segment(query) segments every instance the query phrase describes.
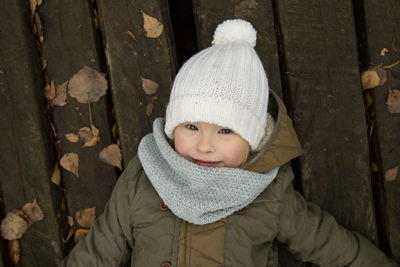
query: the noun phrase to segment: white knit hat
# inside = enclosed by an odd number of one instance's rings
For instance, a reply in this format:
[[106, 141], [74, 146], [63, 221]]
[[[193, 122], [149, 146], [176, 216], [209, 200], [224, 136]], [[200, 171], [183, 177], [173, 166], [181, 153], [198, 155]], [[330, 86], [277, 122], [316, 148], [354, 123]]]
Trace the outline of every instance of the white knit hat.
[[166, 112], [165, 132], [169, 138], [172, 138], [174, 128], [178, 125], [185, 122], [207, 122], [232, 129], [248, 142], [253, 150], [257, 147], [265, 132], [269, 89], [266, 75], [262, 64], [254, 48], [256, 41], [256, 32], [250, 23], [243, 20], [236, 19], [234, 20], [226, 20], [217, 27], [211, 47], [203, 50], [193, 56], [182, 66], [175, 79]]

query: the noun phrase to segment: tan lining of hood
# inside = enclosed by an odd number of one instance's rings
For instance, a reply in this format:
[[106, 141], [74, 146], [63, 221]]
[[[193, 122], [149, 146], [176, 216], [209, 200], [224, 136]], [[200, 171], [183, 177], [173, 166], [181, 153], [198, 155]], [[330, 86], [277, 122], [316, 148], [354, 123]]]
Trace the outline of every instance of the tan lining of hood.
[[292, 121], [287, 114], [285, 107], [277, 95], [271, 91], [275, 101], [277, 102], [278, 109], [278, 113], [276, 117], [275, 126], [267, 141], [264, 141], [264, 146], [260, 148], [258, 152], [250, 156], [244, 168], [254, 172], [263, 173], [267, 172], [267, 171], [283, 165], [301, 154], [301, 147], [295, 131], [292, 125]]

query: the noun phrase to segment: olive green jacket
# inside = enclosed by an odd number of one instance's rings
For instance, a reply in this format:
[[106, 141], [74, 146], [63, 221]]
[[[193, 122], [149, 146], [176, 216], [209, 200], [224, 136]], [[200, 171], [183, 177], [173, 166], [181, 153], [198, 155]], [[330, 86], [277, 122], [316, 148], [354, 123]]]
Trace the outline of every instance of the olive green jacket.
[[269, 111], [275, 118], [275, 127], [269, 139], [259, 152], [251, 156], [245, 168], [261, 173], [281, 165], [277, 177], [257, 199], [245, 208], [219, 221], [205, 225], [195, 225], [185, 222], [178, 218], [166, 207], [149, 181], [137, 157], [132, 160], [119, 179], [103, 214], [98, 218], [86, 237], [79, 242], [60, 266], [126, 266], [176, 266], [182, 267], [193, 266], [258, 266], [278, 266], [276, 247], [276, 241], [286, 244], [290, 251], [305, 261], [311, 261], [323, 266], [397, 266], [373, 245], [360, 235], [351, 232], [338, 225], [333, 217], [316, 206], [307, 202], [292, 187], [293, 174], [288, 162], [300, 154], [300, 146], [284, 107], [274, 93], [269, 105]]

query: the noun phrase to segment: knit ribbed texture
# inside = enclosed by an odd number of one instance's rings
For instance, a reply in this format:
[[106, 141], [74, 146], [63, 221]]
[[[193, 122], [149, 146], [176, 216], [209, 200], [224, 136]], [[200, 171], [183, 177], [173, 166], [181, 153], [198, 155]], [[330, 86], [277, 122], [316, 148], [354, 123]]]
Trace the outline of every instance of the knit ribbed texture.
[[189, 161], [178, 154], [169, 144], [163, 132], [164, 123], [163, 119], [159, 118], [154, 121], [153, 128], [153, 133], [145, 136], [141, 141], [139, 145], [138, 154], [140, 161], [147, 175], [153, 186], [161, 198], [175, 215], [189, 222], [196, 224], [204, 224], [211, 223], [228, 216], [234, 212], [250, 204], [275, 178], [279, 168], [274, 169], [264, 174], [256, 173], [236, 168], [217, 168], [200, 166]]
[[181, 123], [188, 122], [207, 122], [232, 129], [247, 141], [254, 150], [264, 135], [268, 101], [268, 81], [262, 64], [254, 49], [256, 33], [250, 23], [242, 20], [229, 20], [218, 26], [212, 46], [199, 52], [188, 60], [182, 67], [175, 78], [166, 113], [166, 122], [165, 131], [168, 137], [172, 138], [174, 128]]

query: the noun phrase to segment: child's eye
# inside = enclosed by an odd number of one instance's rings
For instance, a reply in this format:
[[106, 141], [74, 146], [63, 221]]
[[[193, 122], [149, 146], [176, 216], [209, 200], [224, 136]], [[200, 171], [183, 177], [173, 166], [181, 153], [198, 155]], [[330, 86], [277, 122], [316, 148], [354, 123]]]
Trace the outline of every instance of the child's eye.
[[232, 133], [232, 130], [230, 129], [221, 129], [220, 128], [219, 133], [224, 134], [228, 134]]
[[188, 125], [185, 125], [185, 127], [191, 130], [196, 131], [199, 129], [194, 125], [190, 124], [186, 124]]

